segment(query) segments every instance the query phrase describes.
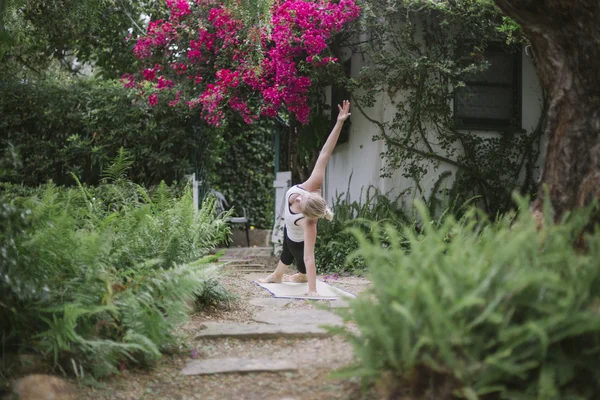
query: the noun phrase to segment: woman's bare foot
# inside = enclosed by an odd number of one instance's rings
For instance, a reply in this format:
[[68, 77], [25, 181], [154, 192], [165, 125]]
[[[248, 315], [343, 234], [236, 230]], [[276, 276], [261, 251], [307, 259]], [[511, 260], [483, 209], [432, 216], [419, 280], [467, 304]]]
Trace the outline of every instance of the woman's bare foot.
[[283, 280], [284, 282], [303, 283], [304, 283], [308, 282], [307, 275], [305, 274], [299, 273], [295, 273], [297, 274], [289, 275], [284, 275]]
[[282, 281], [282, 276], [277, 275], [274, 273], [273, 273], [264, 278], [262, 278], [258, 279], [258, 282], [263, 283], [281, 283]]

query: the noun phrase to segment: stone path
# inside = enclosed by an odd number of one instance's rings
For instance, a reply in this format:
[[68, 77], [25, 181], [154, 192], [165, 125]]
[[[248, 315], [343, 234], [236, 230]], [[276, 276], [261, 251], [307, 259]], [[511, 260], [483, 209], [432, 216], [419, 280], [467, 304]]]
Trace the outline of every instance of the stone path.
[[[172, 353], [168, 353], [151, 369], [128, 369], [94, 387], [90, 386], [83, 390], [79, 400], [135, 400], [139, 399], [182, 400], [194, 399], [209, 400], [366, 400], [378, 399], [377, 396], [366, 397], [358, 378], [331, 379], [331, 373], [353, 363], [354, 354], [351, 344], [339, 335], [332, 336], [321, 324], [334, 325], [341, 323], [334, 314], [323, 310], [323, 306], [338, 307], [348, 306], [344, 301], [316, 301], [276, 298], [251, 281], [271, 271], [276, 263], [272, 258], [242, 258], [237, 254], [231, 254], [219, 279], [224, 288], [237, 298], [228, 305], [219, 302], [193, 314], [176, 332], [182, 341]], [[361, 278], [341, 277], [328, 283], [355, 294], [368, 288], [368, 282]], [[256, 272], [249, 272], [251, 264], [259, 265]]]
[[[341, 317], [325, 310], [313, 309], [294, 309], [282, 310], [282, 308], [292, 303], [292, 300], [276, 298], [256, 298], [249, 301], [264, 309], [255, 313], [250, 324], [220, 322], [203, 324], [196, 338], [201, 339], [234, 338], [240, 340], [262, 340], [266, 339], [327, 337], [332, 335], [322, 326], [342, 326], [343, 322]], [[265, 358], [257, 359], [235, 358], [226, 357], [192, 361], [181, 371], [185, 375], [195, 375], [224, 373], [273, 372], [286, 371], [298, 369], [296, 364], [288, 360]]]
[[262, 259], [270, 257], [272, 252], [272, 247], [240, 247], [238, 248], [234, 248], [216, 249], [223, 252], [223, 257], [221, 257], [221, 261], [242, 260], [251, 260]]

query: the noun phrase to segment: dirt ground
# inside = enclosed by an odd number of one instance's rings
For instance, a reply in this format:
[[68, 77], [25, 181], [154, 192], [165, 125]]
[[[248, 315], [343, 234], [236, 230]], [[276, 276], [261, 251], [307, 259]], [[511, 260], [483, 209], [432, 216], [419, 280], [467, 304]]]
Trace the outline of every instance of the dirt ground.
[[[194, 339], [204, 322], [250, 322], [254, 312], [266, 310], [248, 303], [249, 299], [260, 297], [272, 297], [269, 293], [243, 277], [239, 272], [233, 271], [222, 276], [221, 283], [238, 298], [227, 307], [211, 308], [195, 314], [182, 326], [177, 329], [182, 341], [177, 351], [163, 357], [162, 361], [150, 370], [124, 370], [121, 375], [82, 388], [81, 399], [88, 400], [113, 399], [221, 399], [312, 400], [337, 399], [354, 400], [375, 398], [374, 393], [363, 393], [359, 379], [331, 379], [330, 373], [353, 362], [353, 352], [351, 346], [339, 337], [296, 339], [247, 340], [231, 339]], [[181, 374], [182, 368], [194, 358], [200, 359], [218, 357], [242, 357], [284, 359], [296, 362], [301, 367], [295, 372], [204, 375], [198, 376], [185, 376]], [[328, 281], [333, 285], [356, 294], [368, 288], [368, 283], [362, 278], [344, 277]], [[314, 301], [294, 300], [285, 308], [315, 308]]]

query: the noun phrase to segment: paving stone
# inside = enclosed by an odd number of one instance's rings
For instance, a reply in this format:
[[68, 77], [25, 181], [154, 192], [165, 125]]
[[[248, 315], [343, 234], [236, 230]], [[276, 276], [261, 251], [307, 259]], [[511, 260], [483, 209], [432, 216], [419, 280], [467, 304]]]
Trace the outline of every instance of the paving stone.
[[259, 277], [264, 277], [268, 275], [272, 272], [272, 270], [266, 269], [260, 269], [256, 268], [258, 269], [245, 269], [241, 270], [235, 269], [229, 269], [232, 271], [236, 271], [240, 273], [245, 273], [249, 274], [253, 273], [257, 273]]
[[196, 337], [196, 339], [213, 338], [264, 339], [299, 337], [306, 338], [313, 337], [328, 337], [332, 335], [324, 329], [314, 325], [292, 325], [280, 326], [264, 324], [246, 324], [224, 323], [208, 323], [204, 325], [205, 329], [201, 330]]
[[293, 301], [289, 299], [275, 298], [269, 297], [267, 298], [255, 298], [250, 300], [249, 303], [256, 306], [260, 307], [273, 308], [283, 308]]
[[256, 314], [252, 319], [258, 322], [261, 322], [278, 326], [286, 326], [290, 325], [295, 326], [310, 326], [331, 325], [340, 326], [344, 323], [341, 317], [325, 310], [303, 309], [296, 309], [292, 310], [262, 311]]
[[271, 257], [272, 253], [272, 247], [254, 247], [250, 248], [235, 248], [219, 249], [224, 251], [221, 260], [234, 259], [247, 259], [260, 257], [265, 258]]
[[294, 371], [298, 369], [295, 363], [285, 360], [259, 359], [229, 358], [220, 358], [218, 359], [197, 360], [188, 363], [186, 367], [182, 370], [182, 374], [187, 375], [202, 375], [227, 373], [271, 372], [290, 371]]

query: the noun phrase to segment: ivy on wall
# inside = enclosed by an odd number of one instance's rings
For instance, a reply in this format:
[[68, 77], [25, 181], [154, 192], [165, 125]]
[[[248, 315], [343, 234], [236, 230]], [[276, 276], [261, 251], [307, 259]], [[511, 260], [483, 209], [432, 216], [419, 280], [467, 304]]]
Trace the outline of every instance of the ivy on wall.
[[224, 194], [230, 206], [234, 207], [236, 215], [241, 215], [243, 206], [246, 210], [250, 224], [259, 228], [270, 229], [273, 223], [274, 203], [274, 191], [273, 187], [274, 173], [273, 134], [274, 124], [267, 121], [259, 122], [248, 126], [242, 120], [233, 120], [222, 132], [223, 145], [222, 154], [217, 161], [215, 177], [215, 187]]

